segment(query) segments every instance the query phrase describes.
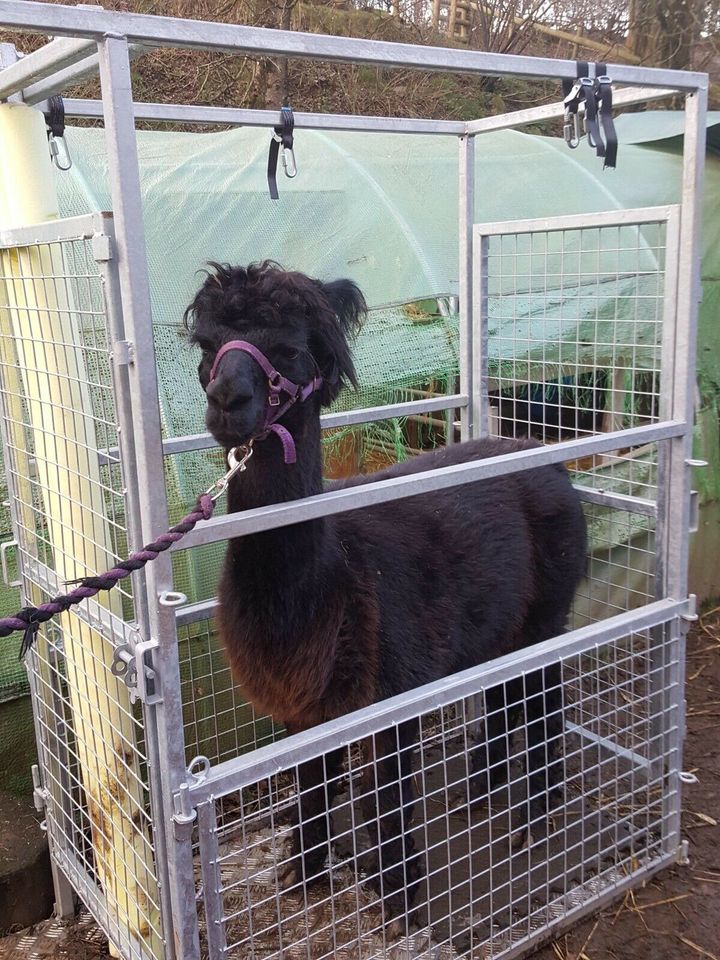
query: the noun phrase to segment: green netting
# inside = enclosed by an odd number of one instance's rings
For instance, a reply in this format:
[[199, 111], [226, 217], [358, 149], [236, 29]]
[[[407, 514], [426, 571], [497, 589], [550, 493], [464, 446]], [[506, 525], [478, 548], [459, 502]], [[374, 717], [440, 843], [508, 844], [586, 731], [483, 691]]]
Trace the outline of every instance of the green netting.
[[[27, 676], [23, 665], [19, 660], [19, 652], [22, 639], [21, 635], [14, 635], [1, 641], [0, 652], [0, 703], [28, 692]], [[7, 482], [3, 465], [0, 460], [0, 543], [12, 539], [12, 532], [9, 509], [6, 505], [8, 498]], [[16, 612], [21, 600], [19, 589], [10, 587], [0, 580], [0, 618]], [[12, 582], [16, 575], [13, 552], [11, 550], [8, 556], [8, 572]]]

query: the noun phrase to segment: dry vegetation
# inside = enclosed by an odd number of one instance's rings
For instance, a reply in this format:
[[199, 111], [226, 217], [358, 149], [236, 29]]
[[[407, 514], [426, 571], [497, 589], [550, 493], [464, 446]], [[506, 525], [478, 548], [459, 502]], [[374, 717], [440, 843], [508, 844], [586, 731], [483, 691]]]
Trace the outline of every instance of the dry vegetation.
[[[603, 6], [583, 0], [415, 0], [367, 3], [336, 0], [315, 3], [296, 0], [103, 0], [106, 8], [153, 14], [222, 21], [396, 41], [455, 45], [501, 52], [650, 64], [709, 70], [713, 79], [720, 80], [720, 0], [612, 0]], [[302, 110], [468, 119], [553, 99], [559, 92], [556, 83], [539, 84], [518, 80], [475, 79], [376, 68], [241, 57], [218, 53], [156, 50], [139, 59], [134, 67], [136, 100], [277, 108], [285, 99]], [[44, 37], [0, 34], [0, 39], [12, 40], [25, 51], [44, 41]], [[80, 95], [97, 95], [97, 82], [85, 84], [74, 92]]]

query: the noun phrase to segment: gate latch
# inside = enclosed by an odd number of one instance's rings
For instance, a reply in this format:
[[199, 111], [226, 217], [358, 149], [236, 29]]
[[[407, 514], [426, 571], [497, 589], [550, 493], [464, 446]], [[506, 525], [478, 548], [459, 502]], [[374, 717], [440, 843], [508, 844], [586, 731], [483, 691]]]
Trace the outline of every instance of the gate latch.
[[37, 764], [33, 764], [31, 768], [32, 781], [33, 785], [33, 798], [35, 808], [38, 813], [42, 813], [45, 809], [47, 803], [48, 793], [47, 789], [43, 787], [39, 768]]
[[157, 639], [120, 644], [115, 649], [111, 669], [112, 674], [124, 681], [130, 692], [130, 698], [133, 704], [137, 698], [146, 704], [154, 704], [162, 701], [158, 674], [152, 663], [152, 651], [159, 646]]

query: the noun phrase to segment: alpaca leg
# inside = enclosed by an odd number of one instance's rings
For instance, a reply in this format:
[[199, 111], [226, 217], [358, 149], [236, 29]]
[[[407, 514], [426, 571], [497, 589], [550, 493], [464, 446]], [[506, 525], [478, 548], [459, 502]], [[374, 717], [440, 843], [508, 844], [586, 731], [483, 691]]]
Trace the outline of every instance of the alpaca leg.
[[416, 852], [414, 839], [411, 834], [411, 821], [416, 797], [412, 773], [412, 753], [417, 734], [417, 721], [409, 721], [400, 725], [397, 731], [386, 731], [375, 736], [369, 755], [363, 783], [362, 809], [372, 844], [379, 850], [377, 870], [369, 882], [383, 900], [386, 924], [391, 926], [393, 934], [399, 934], [404, 927], [404, 918], [411, 913], [423, 871], [423, 854]]
[[545, 821], [551, 798], [561, 791], [559, 784], [561, 774], [560, 743], [563, 728], [562, 713], [562, 694], [560, 688], [560, 666], [556, 664], [532, 672], [525, 677], [525, 707], [527, 752], [528, 818], [514, 838], [512, 845], [516, 848], [534, 843], [533, 828]]
[[324, 865], [329, 853], [329, 835], [330, 809], [339, 788], [339, 775], [345, 751], [339, 749], [300, 764], [298, 768], [298, 800], [294, 814], [295, 818], [289, 857], [280, 873], [280, 885], [284, 890], [302, 883], [308, 884], [318, 879], [324, 869]]
[[542, 818], [547, 812], [550, 798], [561, 789], [562, 769], [560, 742], [563, 730], [561, 681], [561, 669], [559, 664], [552, 664], [527, 676], [527, 702], [526, 706], [527, 726], [529, 807], [531, 820]]
[[516, 725], [521, 708], [522, 684], [521, 680], [512, 680], [504, 684], [490, 688], [485, 693], [485, 734], [484, 739], [473, 752], [471, 772], [471, 795], [477, 799], [483, 797], [507, 781], [509, 773], [509, 756], [510, 738], [512, 731]]

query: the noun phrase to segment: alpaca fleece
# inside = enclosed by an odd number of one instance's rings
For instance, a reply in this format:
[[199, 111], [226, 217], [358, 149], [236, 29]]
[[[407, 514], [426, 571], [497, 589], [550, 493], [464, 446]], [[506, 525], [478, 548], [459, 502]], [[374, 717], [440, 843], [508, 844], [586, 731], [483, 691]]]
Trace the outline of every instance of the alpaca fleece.
[[[581, 504], [563, 465], [546, 466], [231, 540], [219, 587], [218, 626], [234, 672], [253, 704], [295, 732], [561, 633], [586, 563], [586, 528]], [[192, 337], [202, 350], [198, 376], [208, 398], [207, 426], [226, 450], [261, 435], [269, 386], [261, 367], [244, 351], [226, 353], [212, 382], [209, 373], [220, 347], [236, 338], [253, 343], [288, 380], [301, 384], [321, 375], [322, 391], [292, 406], [280, 420], [295, 439], [297, 463], [285, 465], [281, 445], [273, 435], [257, 441], [247, 472], [232, 479], [229, 489], [229, 512], [315, 495], [323, 491], [320, 408], [332, 402], [344, 385], [356, 383], [349, 342], [367, 308], [360, 290], [348, 279], [325, 284], [266, 262], [245, 268], [215, 265], [186, 313]], [[365, 820], [377, 840], [380, 813], [378, 866], [371, 883], [382, 893], [388, 923], [410, 912], [423, 870], [423, 857], [407, 829], [413, 813], [412, 752], [418, 724], [408, 721], [371, 738], [361, 804]], [[529, 810], [536, 819], [547, 810], [547, 789], [557, 781], [560, 763], [552, 761], [562, 733], [560, 669], [551, 665], [485, 693], [487, 746], [474, 756], [475, 783], [495, 785], [503, 776], [504, 737], [524, 710], [527, 742]], [[301, 764], [292, 855], [282, 881], [287, 888], [308, 882], [322, 873], [328, 850], [327, 818], [321, 814], [336, 792], [343, 750]], [[486, 438], [452, 446], [342, 485], [352, 486], [539, 446], [533, 441]]]

